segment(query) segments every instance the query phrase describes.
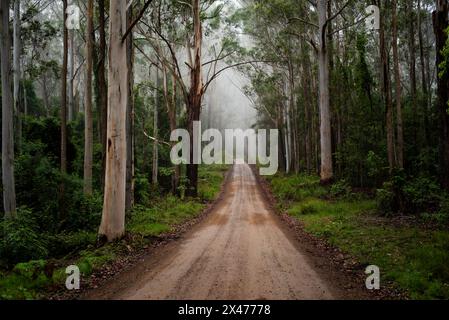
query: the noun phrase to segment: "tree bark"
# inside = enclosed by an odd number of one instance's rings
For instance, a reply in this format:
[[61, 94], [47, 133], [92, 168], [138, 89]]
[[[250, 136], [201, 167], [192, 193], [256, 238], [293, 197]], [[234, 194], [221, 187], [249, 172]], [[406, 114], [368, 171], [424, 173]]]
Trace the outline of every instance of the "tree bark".
[[19, 94], [20, 92], [20, 80], [21, 72], [20, 68], [21, 46], [21, 23], [20, 4], [20, 0], [15, 0], [14, 5], [14, 13], [13, 42], [13, 75], [14, 73], [13, 82], [13, 89], [14, 111], [16, 112], [17, 122], [17, 148], [20, 153], [21, 148], [22, 132], [22, 113], [21, 111]]
[[428, 112], [429, 114], [428, 93], [428, 85], [426, 73], [426, 61], [424, 51], [424, 42], [422, 28], [421, 0], [419, 0], [417, 5], [418, 9], [418, 28], [419, 50], [420, 57], [421, 79], [421, 86], [423, 97], [422, 102], [424, 110], [424, 129], [425, 141], [424, 145], [428, 145], [430, 141], [429, 132], [429, 117]]
[[[61, 174], [64, 175], [67, 173], [67, 83], [68, 61], [68, 30], [66, 25], [67, 17], [67, 0], [63, 0], [64, 21], [63, 22], [63, 61], [61, 79], [61, 110], [60, 114], [61, 120], [61, 147], [60, 166]], [[60, 193], [59, 197], [60, 205], [60, 213], [62, 219], [65, 214], [65, 206], [64, 202], [65, 192], [65, 186], [62, 180], [60, 187]]]
[[85, 101], [85, 136], [84, 159], [84, 193], [88, 195], [92, 195], [92, 175], [93, 153], [93, 131], [92, 108], [92, 82], [93, 60], [93, 15], [94, 7], [93, 0], [88, 0], [87, 9], [86, 47], [86, 58]]
[[397, 0], [393, 0], [393, 10], [392, 15], [393, 31], [392, 42], [393, 54], [394, 66], [395, 88], [396, 111], [397, 137], [397, 145], [396, 149], [397, 155], [397, 160], [396, 164], [399, 169], [404, 169], [404, 146], [403, 127], [402, 106], [401, 102], [402, 96], [401, 80], [398, 47], [398, 28], [397, 5]]
[[[382, 91], [386, 114], [387, 147], [388, 160], [389, 164], [390, 173], [392, 173], [395, 166], [394, 139], [393, 111], [392, 99], [391, 94], [390, 73], [389, 62], [386, 43], [385, 34], [385, 19], [383, 13], [387, 11], [385, 10], [381, 13], [380, 22], [380, 43], [381, 65]], [[381, 3], [379, 0], [379, 6]]]
[[331, 133], [330, 98], [329, 97], [329, 58], [326, 39], [327, 39], [327, 2], [326, 0], [318, 0], [317, 4], [319, 19], [319, 36], [320, 40], [318, 56], [319, 70], [319, 92], [320, 117], [321, 159], [321, 167], [320, 171], [321, 183], [326, 184], [333, 180], [332, 150]]
[[74, 30], [70, 30], [69, 33], [68, 66], [68, 103], [68, 122], [73, 121], [74, 117], [74, 83], [75, 63], [75, 58], [74, 49], [75, 43], [74, 39], [75, 35]]
[[[177, 81], [175, 76], [172, 76], [172, 91], [171, 100], [169, 104], [170, 108], [170, 110], [168, 110], [170, 125], [170, 129], [172, 132], [177, 129], [176, 108], [177, 86]], [[178, 191], [180, 181], [181, 169], [180, 165], [175, 165], [174, 170], [174, 174], [172, 184], [172, 193], [176, 195], [180, 194], [179, 193], [179, 189]], [[173, 145], [175, 144], [174, 142]]]
[[418, 115], [417, 108], [417, 88], [416, 65], [416, 56], [415, 23], [415, 18], [414, 1], [410, 2], [406, 1], [407, 6], [406, 9], [410, 12], [408, 16], [408, 35], [409, 57], [409, 66], [410, 84], [412, 105], [413, 117], [413, 121], [412, 125], [417, 129], [413, 131], [413, 138], [414, 146], [418, 146], [417, 135], [419, 127], [419, 122], [417, 116]]
[[449, 190], [449, 116], [448, 112], [449, 92], [449, 72], [441, 72], [440, 64], [444, 61], [445, 57], [443, 55], [442, 51], [446, 44], [448, 37], [446, 30], [449, 25], [448, 17], [449, 9], [449, 4], [448, 0], [436, 0], [436, 9], [433, 13], [433, 21], [434, 31], [436, 38], [436, 56], [437, 74], [441, 74], [437, 81], [438, 88], [437, 89], [438, 98], [437, 103], [440, 120], [440, 149], [441, 183], [446, 190]]
[[101, 179], [103, 188], [104, 190], [104, 178], [106, 166], [107, 138], [107, 102], [108, 90], [106, 80], [106, 29], [105, 6], [105, 0], [98, 0], [99, 20], [99, 51], [98, 72], [97, 70], [98, 78], [98, 84], [99, 104], [98, 108], [99, 114], [100, 131], [100, 135], [102, 147], [102, 177]]
[[61, 80], [61, 111], [60, 115], [61, 119], [61, 171], [66, 174], [67, 170], [67, 153], [66, 155], [67, 147], [67, 87], [68, 65], [68, 48], [69, 42], [68, 35], [69, 37], [69, 32], [67, 28], [66, 23], [68, 17], [66, 12], [67, 10], [68, 4], [67, 0], [63, 0], [64, 21], [63, 22], [63, 56]]
[[16, 215], [16, 197], [15, 188], [14, 165], [14, 148], [13, 125], [13, 105], [11, 89], [10, 69], [11, 65], [10, 58], [10, 50], [9, 13], [9, 0], [1, 0], [0, 11], [1, 27], [0, 34], [1, 38], [0, 45], [1, 67], [2, 91], [2, 171], [3, 201], [5, 218], [14, 218]]
[[158, 183], [158, 175], [159, 169], [158, 165], [159, 161], [158, 147], [159, 129], [158, 131], [159, 105], [159, 70], [157, 65], [156, 68], [156, 81], [154, 101], [154, 105], [153, 126], [153, 134], [155, 139], [153, 143], [153, 154], [152, 177], [152, 183], [155, 187]]
[[[132, 30], [127, 37], [126, 41], [127, 51], [128, 79], [128, 97], [127, 110], [126, 129], [127, 156], [126, 169], [126, 212], [127, 214], [131, 213], [132, 208], [134, 204], [134, 99], [133, 95], [134, 85], [134, 75], [133, 71], [134, 67], [134, 58], [133, 35]], [[129, 7], [127, 15], [127, 26], [129, 28], [133, 21], [132, 7]]]
[[109, 88], [108, 93], [107, 149], [106, 160], [105, 185], [103, 211], [101, 225], [99, 231], [99, 235], [110, 242], [123, 236], [125, 232], [125, 206], [127, 150], [126, 137], [126, 123], [128, 99], [128, 77], [127, 44], [122, 41], [122, 37], [126, 31], [127, 21], [126, 7], [127, 5], [125, 1], [111, 1], [109, 13], [109, 56], [108, 79]]
[[204, 93], [203, 90], [202, 65], [202, 26], [200, 14], [200, 0], [192, 0], [193, 27], [194, 31], [194, 44], [193, 65], [190, 74], [190, 83], [191, 85], [189, 94], [188, 113], [188, 131], [190, 135], [190, 164], [187, 165], [187, 173], [188, 185], [186, 194], [195, 198], [198, 194], [198, 165], [193, 163], [194, 161], [194, 155], [197, 150], [195, 148], [195, 142], [193, 138], [193, 123], [196, 121], [200, 121], [202, 98]]
[[[169, 120], [170, 130], [172, 132], [177, 129], [176, 120], [176, 96], [177, 92], [176, 83], [176, 77], [172, 75], [172, 91], [170, 95], [168, 86], [169, 84], [167, 66], [166, 68], [165, 63], [162, 67], [163, 77], [163, 86], [164, 98], [168, 116]], [[174, 169], [174, 173], [172, 179], [172, 193], [177, 196], [178, 190], [180, 175], [180, 165], [175, 165]], [[177, 142], [172, 142], [173, 147]]]

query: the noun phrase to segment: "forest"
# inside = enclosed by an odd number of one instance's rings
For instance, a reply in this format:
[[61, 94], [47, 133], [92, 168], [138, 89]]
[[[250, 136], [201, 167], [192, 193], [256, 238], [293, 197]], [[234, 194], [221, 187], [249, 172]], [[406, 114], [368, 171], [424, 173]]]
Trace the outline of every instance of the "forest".
[[[157, 241], [164, 241], [204, 219], [214, 219], [222, 199], [231, 193], [238, 208], [223, 209], [222, 215], [247, 214], [257, 209], [246, 203], [263, 193], [255, 190], [246, 200], [235, 195], [233, 178], [244, 177], [272, 196], [273, 204], [263, 206], [270, 215], [285, 214], [299, 224], [304, 232], [340, 251], [341, 262], [355, 273], [372, 264], [380, 267], [382, 278], [381, 298], [449, 299], [449, 24], [449, 0], [83, 0], [2, 0], [0, 10], [2, 181], [0, 251], [0, 299], [74, 298], [65, 292], [66, 266], [77, 265], [91, 287], [103, 286], [94, 279], [111, 276], [124, 265], [135, 265], [134, 257], [148, 251]], [[178, 141], [172, 139], [172, 131], [183, 128], [193, 137], [195, 122], [202, 121], [202, 129], [277, 129], [279, 168], [277, 175], [251, 178], [245, 166], [217, 164], [172, 163], [171, 151]], [[351, 292], [346, 295], [352, 298], [378, 297]], [[191, 138], [189, 160], [194, 158], [194, 142]], [[287, 298], [317, 298], [312, 294]], [[244, 221], [235, 230], [246, 232]], [[242, 183], [239, 188], [244, 195], [248, 184]]]

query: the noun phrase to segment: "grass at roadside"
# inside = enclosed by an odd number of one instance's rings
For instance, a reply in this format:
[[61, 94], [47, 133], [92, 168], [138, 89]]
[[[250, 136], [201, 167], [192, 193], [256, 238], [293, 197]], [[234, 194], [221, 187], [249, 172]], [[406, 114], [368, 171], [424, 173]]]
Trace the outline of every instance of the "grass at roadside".
[[344, 197], [331, 197], [329, 189], [320, 186], [318, 177], [302, 176], [285, 176], [279, 175], [269, 179], [274, 194], [278, 200], [278, 207], [303, 223], [306, 231], [329, 242], [355, 257], [361, 264], [379, 266], [381, 273], [381, 281], [390, 281], [399, 288], [403, 290], [413, 299], [449, 299], [449, 230], [443, 229], [427, 228], [423, 223], [395, 223], [389, 218], [380, 217], [376, 212], [376, 206], [374, 201], [359, 195], [352, 195]]
[[18, 264], [10, 271], [0, 271], [0, 299], [37, 299], [44, 298], [49, 290], [64, 287], [66, 277], [65, 268], [73, 264], [78, 266], [83, 277], [87, 277], [107, 264], [127, 255], [132, 250], [137, 250], [151, 244], [155, 237], [169, 231], [175, 226], [199, 215], [205, 208], [208, 202], [212, 201], [217, 197], [224, 179], [224, 174], [228, 170], [228, 166], [210, 166], [199, 168], [199, 199], [180, 199], [170, 195], [162, 196], [152, 199], [149, 206], [136, 206], [131, 217], [127, 223], [127, 238], [96, 249], [96, 233], [83, 233], [83, 237], [89, 245], [61, 259], [37, 260]]

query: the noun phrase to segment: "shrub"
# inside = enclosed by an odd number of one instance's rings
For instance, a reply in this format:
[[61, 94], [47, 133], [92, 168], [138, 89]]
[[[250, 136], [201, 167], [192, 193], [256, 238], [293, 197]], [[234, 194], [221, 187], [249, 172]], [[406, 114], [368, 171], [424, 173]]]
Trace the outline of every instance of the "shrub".
[[102, 198], [99, 193], [95, 193], [91, 196], [85, 195], [82, 189], [82, 180], [69, 177], [66, 184], [67, 193], [66, 196], [66, 208], [67, 214], [61, 226], [63, 230], [71, 232], [77, 232], [82, 230], [89, 231], [96, 231], [101, 221], [102, 203]]
[[45, 258], [48, 254], [46, 238], [39, 233], [37, 223], [30, 209], [23, 208], [19, 208], [17, 214], [17, 218], [12, 220], [4, 220], [1, 224], [3, 231], [1, 236], [0, 249], [0, 258], [2, 262], [8, 265], [14, 264], [20, 262]]
[[441, 190], [437, 182], [433, 179], [426, 177], [418, 177], [420, 178], [413, 179], [405, 184], [403, 191], [404, 197], [408, 211], [414, 213], [422, 213], [430, 210], [432, 212], [436, 211], [442, 198], [441, 197]]
[[320, 181], [319, 177], [315, 176], [300, 175], [298, 176], [277, 176], [270, 179], [274, 194], [281, 200], [294, 201], [301, 201], [306, 199], [310, 197], [319, 197], [323, 196], [327, 193], [327, 189], [320, 185]]
[[90, 245], [94, 245], [96, 241], [97, 236], [96, 232], [81, 231], [74, 233], [63, 233], [56, 235], [52, 235], [48, 236], [48, 248], [49, 252], [52, 257], [58, 257], [66, 255], [70, 253], [85, 249]]
[[148, 178], [143, 174], [137, 173], [135, 177], [135, 188], [134, 193], [135, 197], [135, 201], [137, 204], [141, 204], [145, 205], [148, 204], [149, 198], [150, 184]]
[[438, 211], [442, 199], [443, 199], [441, 190], [436, 180], [428, 177], [406, 178], [403, 175], [399, 174], [393, 177], [389, 182], [384, 183], [383, 188], [378, 190], [376, 196], [378, 210], [385, 214], [395, 213], [401, 211], [402, 213], [413, 214], [418, 214], [428, 212], [434, 212]]
[[348, 182], [347, 181], [343, 179], [333, 184], [330, 190], [330, 193], [333, 198], [347, 198], [352, 196], [352, 189]]
[[377, 190], [376, 193], [376, 203], [378, 211], [382, 214], [388, 215], [396, 211], [396, 198], [395, 194], [393, 190], [393, 185], [391, 182], [387, 182], [383, 184], [383, 188]]

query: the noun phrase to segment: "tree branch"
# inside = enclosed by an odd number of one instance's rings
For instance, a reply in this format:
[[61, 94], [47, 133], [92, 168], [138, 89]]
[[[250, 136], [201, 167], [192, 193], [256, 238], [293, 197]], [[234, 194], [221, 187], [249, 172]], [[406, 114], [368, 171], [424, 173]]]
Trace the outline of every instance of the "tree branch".
[[124, 35], [122, 37], [122, 43], [125, 41], [128, 36], [132, 31], [135, 26], [140, 20], [143, 16], [149, 6], [152, 2], [154, 0], [147, 0], [142, 9], [139, 13], [135, 20], [134, 20], [128, 28]]

